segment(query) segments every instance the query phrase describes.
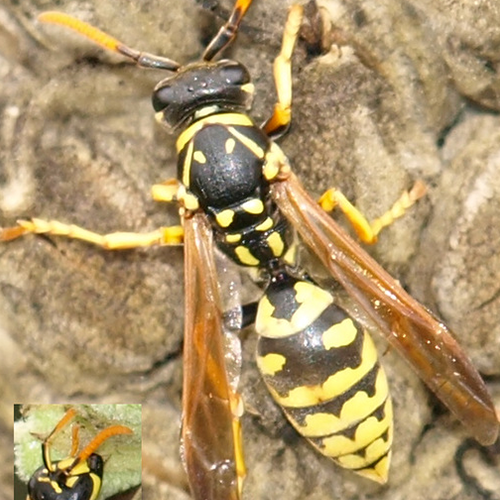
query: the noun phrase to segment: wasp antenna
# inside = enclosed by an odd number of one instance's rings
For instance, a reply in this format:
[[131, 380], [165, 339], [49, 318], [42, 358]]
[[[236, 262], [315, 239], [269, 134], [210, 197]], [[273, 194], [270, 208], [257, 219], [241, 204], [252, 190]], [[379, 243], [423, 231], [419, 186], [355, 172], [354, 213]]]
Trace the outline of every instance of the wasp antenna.
[[70, 470], [72, 469], [79, 463], [86, 461], [92, 453], [93, 453], [108, 439], [116, 435], [129, 434], [133, 434], [133, 430], [125, 426], [119, 425], [113, 425], [101, 431], [79, 454], [71, 466]]
[[79, 425], [74, 425], [72, 429], [72, 446], [70, 454], [71, 458], [72, 457], [76, 456], [79, 446]]
[[119, 47], [125, 45], [113, 37], [87, 23], [67, 14], [53, 11], [49, 11], [43, 13], [38, 16], [38, 20], [42, 22], [56, 24], [64, 26], [78, 33], [104, 48], [116, 52], [120, 52]]
[[61, 419], [44, 441], [42, 445], [42, 451], [44, 464], [48, 470], [52, 471], [54, 470], [52, 462], [50, 456], [50, 442], [55, 435], [59, 432], [74, 418], [76, 414], [76, 410], [74, 408], [70, 408]]
[[181, 65], [173, 60], [163, 57], [139, 51], [129, 47], [110, 35], [87, 23], [67, 14], [53, 11], [48, 11], [38, 15], [38, 20], [42, 22], [56, 24], [67, 27], [90, 40], [103, 48], [120, 54], [134, 61], [141, 67], [145, 68], [160, 69], [172, 71], [176, 71]]
[[55, 427], [51, 432], [46, 440], [47, 441], [49, 440], [70, 422], [76, 415], [76, 411], [74, 408], [70, 408], [65, 414]]

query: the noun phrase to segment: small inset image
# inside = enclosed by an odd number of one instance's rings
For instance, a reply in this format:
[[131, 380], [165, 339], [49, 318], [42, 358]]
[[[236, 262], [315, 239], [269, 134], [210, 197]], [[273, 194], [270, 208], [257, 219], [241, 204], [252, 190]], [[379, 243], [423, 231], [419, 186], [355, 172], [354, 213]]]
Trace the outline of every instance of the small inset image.
[[112, 498], [116, 500], [129, 500], [140, 498], [140, 491], [142, 469], [141, 450], [141, 404], [106, 404], [72, 405], [15, 405], [14, 443], [16, 480], [15, 485], [15, 500], [103, 500]]

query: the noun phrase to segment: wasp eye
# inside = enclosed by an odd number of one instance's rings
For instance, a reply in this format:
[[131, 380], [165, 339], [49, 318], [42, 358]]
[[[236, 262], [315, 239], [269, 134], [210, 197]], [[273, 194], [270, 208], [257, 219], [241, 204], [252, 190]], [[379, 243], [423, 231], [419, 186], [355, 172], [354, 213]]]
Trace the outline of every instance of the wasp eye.
[[172, 101], [175, 97], [173, 88], [167, 84], [168, 85], [158, 87], [154, 92], [152, 98], [152, 102], [155, 113], [164, 110]]
[[225, 79], [225, 82], [229, 85], [242, 85], [250, 82], [250, 76], [246, 68], [242, 65], [238, 63], [232, 61], [228, 61], [228, 63], [220, 68], [220, 73], [221, 77]]
[[98, 475], [98, 476], [102, 476], [104, 463], [102, 457], [96, 453], [92, 453], [88, 459], [87, 460], [87, 464], [91, 472]]

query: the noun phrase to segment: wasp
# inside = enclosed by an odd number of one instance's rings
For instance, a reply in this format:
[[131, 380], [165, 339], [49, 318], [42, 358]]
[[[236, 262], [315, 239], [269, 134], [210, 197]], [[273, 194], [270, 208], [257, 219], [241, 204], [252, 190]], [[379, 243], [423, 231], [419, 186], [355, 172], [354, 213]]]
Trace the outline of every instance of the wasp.
[[177, 136], [178, 176], [152, 187], [154, 200], [178, 203], [181, 224], [142, 234], [121, 232], [102, 235], [74, 225], [37, 219], [19, 221], [17, 226], [3, 229], [1, 240], [8, 241], [29, 233], [67, 236], [112, 250], [184, 243], [185, 315], [182, 439], [182, 457], [194, 499], [240, 499], [245, 470], [240, 419], [244, 408], [236, 386], [237, 376], [226, 366], [224, 323], [214, 252], [215, 248], [252, 274], [265, 289], [250, 318], [258, 335], [257, 364], [270, 392], [297, 431], [309, 440], [315, 448], [345, 468], [382, 483], [387, 480], [393, 432], [392, 407], [386, 377], [370, 337], [358, 321], [341, 308], [332, 292], [316, 284], [297, 259], [297, 233], [339, 284], [350, 294], [374, 325], [481, 444], [492, 443], [498, 435], [498, 422], [491, 399], [481, 378], [446, 326], [413, 298], [326, 214], [337, 205], [345, 214], [362, 241], [374, 242], [380, 230], [400, 215], [424, 193], [421, 184], [402, 196], [388, 213], [370, 224], [337, 189], [330, 189], [316, 202], [305, 192], [277, 141], [291, 126], [291, 58], [302, 22], [303, 7], [292, 5], [286, 21], [281, 49], [274, 66], [277, 101], [269, 119], [258, 126], [249, 115], [254, 89], [248, 70], [237, 61], [217, 58], [233, 42], [252, 0], [237, 0], [229, 18], [206, 47], [199, 61], [186, 64], [133, 49], [98, 29], [62, 13], [46, 12], [39, 19], [71, 28], [102, 47], [134, 61], [140, 67], [169, 71], [169, 75], [154, 87], [152, 102], [158, 121]]
[[112, 425], [99, 432], [83, 449], [78, 452], [79, 444], [79, 426], [75, 424], [72, 428], [72, 437], [71, 450], [68, 457], [54, 462], [51, 457], [51, 449], [53, 441], [60, 432], [70, 424], [77, 414], [75, 408], [69, 408], [50, 433], [43, 441], [41, 446], [42, 452], [43, 465], [36, 470], [29, 480], [27, 500], [95, 500], [99, 495], [103, 481], [104, 461], [101, 455], [95, 453], [104, 442], [114, 436], [134, 433], [131, 429], [122, 425]]

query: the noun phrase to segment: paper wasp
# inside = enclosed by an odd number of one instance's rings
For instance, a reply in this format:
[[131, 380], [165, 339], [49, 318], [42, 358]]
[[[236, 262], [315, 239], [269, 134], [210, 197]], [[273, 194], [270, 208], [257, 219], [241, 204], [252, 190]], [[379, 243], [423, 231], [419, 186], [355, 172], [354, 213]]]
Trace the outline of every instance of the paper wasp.
[[178, 178], [152, 187], [155, 201], [178, 202], [182, 224], [143, 234], [119, 233], [101, 235], [76, 226], [37, 219], [19, 221], [18, 226], [4, 229], [0, 236], [5, 242], [28, 233], [68, 236], [109, 249], [119, 249], [184, 243], [185, 265], [185, 316], [182, 454], [194, 499], [239, 499], [245, 472], [240, 424], [242, 404], [234, 383], [236, 376], [226, 370], [223, 315], [214, 260], [214, 246], [257, 277], [265, 289], [254, 318], [259, 337], [257, 363], [270, 391], [293, 425], [318, 449], [344, 467], [383, 483], [387, 480], [392, 434], [392, 409], [385, 376], [368, 335], [354, 319], [336, 305], [334, 296], [314, 282], [296, 260], [296, 232], [400, 354], [409, 361], [418, 374], [481, 443], [492, 443], [498, 435], [498, 422], [486, 385], [445, 326], [413, 298], [324, 213], [339, 205], [363, 241], [374, 241], [379, 231], [412, 204], [421, 194], [418, 187], [403, 196], [388, 214], [370, 225], [337, 189], [328, 190], [318, 204], [305, 192], [275, 140], [286, 132], [291, 122], [291, 58], [302, 20], [302, 7], [292, 6], [285, 27], [281, 51], [275, 61], [274, 71], [278, 100], [271, 117], [259, 128], [248, 115], [254, 90], [246, 67], [235, 61], [214, 59], [233, 41], [252, 0], [237, 0], [229, 19], [209, 43], [200, 60], [183, 66], [173, 60], [134, 50], [97, 29], [62, 13], [44, 13], [40, 20], [70, 27], [103, 47], [135, 61], [141, 67], [165, 70], [173, 73], [155, 86], [152, 103], [159, 121], [170, 131], [177, 132]]
[[112, 425], [102, 430], [84, 447], [79, 452], [79, 427], [76, 423], [72, 428], [72, 435], [71, 450], [68, 457], [57, 461], [52, 460], [52, 450], [53, 442], [61, 432], [65, 428], [75, 419], [77, 413], [75, 408], [69, 408], [50, 433], [44, 438], [41, 446], [42, 452], [43, 465], [34, 472], [29, 480], [27, 500], [62, 500], [66, 499], [81, 500], [95, 500], [101, 491], [104, 469], [104, 461], [101, 455], [96, 453], [103, 443], [114, 436], [134, 433], [130, 428], [122, 425]]

